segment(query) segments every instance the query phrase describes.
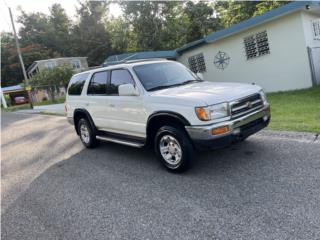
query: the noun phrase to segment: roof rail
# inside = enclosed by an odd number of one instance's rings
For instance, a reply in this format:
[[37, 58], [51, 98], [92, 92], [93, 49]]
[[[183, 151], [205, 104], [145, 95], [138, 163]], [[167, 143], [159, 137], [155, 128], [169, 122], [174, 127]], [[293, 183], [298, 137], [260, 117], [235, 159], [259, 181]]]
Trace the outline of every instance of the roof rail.
[[148, 58], [146, 59], [142, 59], [128, 60], [123, 62], [126, 63], [133, 63], [137, 62], [150, 61], [164, 60], [168, 60], [165, 58]]
[[134, 63], [138, 62], [151, 61], [168, 60], [165, 58], [149, 58], [147, 59], [142, 59], [128, 60], [116, 61], [110, 62], [106, 62], [102, 64], [102, 67], [110, 66], [111, 65], [115, 65], [129, 63]]

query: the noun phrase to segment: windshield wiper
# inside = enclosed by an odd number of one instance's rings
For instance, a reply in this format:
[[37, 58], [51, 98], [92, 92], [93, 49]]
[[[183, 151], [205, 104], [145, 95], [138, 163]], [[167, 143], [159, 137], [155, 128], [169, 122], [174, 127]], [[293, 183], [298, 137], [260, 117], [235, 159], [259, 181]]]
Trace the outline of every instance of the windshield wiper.
[[184, 85], [195, 82], [201, 82], [204, 80], [199, 80], [196, 79], [192, 80], [188, 80], [181, 83], [179, 83], [171, 85], [172, 86], [179, 86]]
[[200, 80], [194, 79], [192, 80], [188, 80], [181, 83], [174, 84], [170, 85], [167, 85], [157, 86], [149, 89], [148, 91], [152, 91], [159, 90], [163, 89], [168, 88], [179, 86], [187, 84], [194, 82], [201, 82], [204, 80]]
[[152, 91], [159, 90], [171, 87], [173, 85], [161, 85], [163, 86], [158, 86], [148, 89], [148, 91]]

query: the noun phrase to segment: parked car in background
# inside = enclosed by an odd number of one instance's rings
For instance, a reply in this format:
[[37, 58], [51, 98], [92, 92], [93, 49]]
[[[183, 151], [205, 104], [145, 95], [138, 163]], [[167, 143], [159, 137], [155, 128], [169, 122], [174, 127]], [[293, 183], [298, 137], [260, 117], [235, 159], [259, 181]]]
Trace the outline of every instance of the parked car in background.
[[16, 105], [28, 103], [28, 101], [26, 97], [22, 96], [17, 96], [19, 97], [14, 97], [14, 104], [16, 104]]
[[75, 129], [83, 144], [89, 148], [96, 146], [98, 140], [109, 141], [135, 147], [152, 146], [160, 160], [167, 169], [174, 172], [179, 172], [189, 169], [196, 157], [196, 150], [220, 148], [245, 139], [268, 125], [270, 118], [269, 104], [260, 86], [249, 84], [218, 82], [206, 82], [201, 79], [182, 64], [172, 61], [162, 60], [133, 61], [80, 73], [73, 76], [68, 87], [66, 102], [67, 119], [75, 125]]

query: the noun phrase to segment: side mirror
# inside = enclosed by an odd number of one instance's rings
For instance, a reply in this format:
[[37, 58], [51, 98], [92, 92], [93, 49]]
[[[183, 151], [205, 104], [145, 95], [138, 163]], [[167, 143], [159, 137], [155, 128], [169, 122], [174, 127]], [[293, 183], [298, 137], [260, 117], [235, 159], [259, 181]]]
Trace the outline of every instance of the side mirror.
[[122, 84], [124, 85], [119, 85], [118, 89], [119, 95], [120, 96], [135, 96], [139, 95], [137, 91], [132, 84]]
[[203, 74], [199, 72], [197, 72], [196, 74], [202, 81], [204, 79]]

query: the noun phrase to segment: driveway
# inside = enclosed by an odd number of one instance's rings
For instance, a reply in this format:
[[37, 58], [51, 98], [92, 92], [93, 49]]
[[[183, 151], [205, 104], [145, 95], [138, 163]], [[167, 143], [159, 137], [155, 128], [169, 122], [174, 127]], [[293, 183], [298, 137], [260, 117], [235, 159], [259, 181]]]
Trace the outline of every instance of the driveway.
[[177, 175], [166, 172], [154, 157], [152, 151], [132, 148], [109, 143], [102, 143], [98, 149], [88, 150], [83, 147], [77, 137], [72, 126], [67, 124], [64, 117], [3, 113], [2, 118], [1, 205], [2, 239], [137, 239], [231, 239], [320, 239], [320, 140], [314, 141], [314, 134], [304, 134], [268, 131], [264, 131], [239, 144], [226, 149], [200, 154], [193, 169], [184, 174]]

